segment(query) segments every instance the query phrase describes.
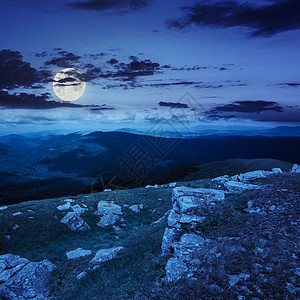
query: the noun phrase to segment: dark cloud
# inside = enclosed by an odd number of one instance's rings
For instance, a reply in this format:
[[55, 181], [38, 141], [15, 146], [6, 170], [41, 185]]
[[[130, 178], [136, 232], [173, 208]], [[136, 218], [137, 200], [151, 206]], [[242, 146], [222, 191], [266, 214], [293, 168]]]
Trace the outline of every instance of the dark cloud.
[[186, 108], [190, 107], [188, 105], [184, 103], [174, 102], [165, 102], [161, 101], [160, 103], [159, 101], [159, 106], [164, 106], [174, 108]]
[[62, 50], [63, 51], [59, 51], [58, 53], [60, 56], [47, 61], [45, 63], [46, 66], [53, 65], [64, 68], [74, 67], [74, 64], [78, 62], [80, 62], [79, 61], [81, 57], [73, 53]]
[[43, 109], [66, 108], [86, 108], [93, 111], [96, 110], [101, 110], [114, 109], [108, 107], [105, 105], [82, 105], [69, 102], [60, 102], [49, 100], [50, 93], [44, 93], [40, 95], [29, 94], [25, 93], [15, 94], [17, 93], [11, 94], [5, 91], [0, 91], [0, 107], [16, 109]]
[[259, 6], [251, 4], [247, 2], [243, 3], [234, 0], [232, 1], [221, 1], [212, 3], [207, 1], [198, 2], [191, 6], [182, 7], [182, 9], [185, 13], [184, 17], [177, 21], [172, 20], [168, 22], [169, 27], [175, 27], [181, 29], [192, 24], [199, 26], [217, 27], [224, 28], [239, 26], [248, 27], [250, 30], [252, 36], [270, 36], [281, 32], [298, 29], [300, 28], [300, 0], [280, 0], [271, 2], [271, 3]]
[[288, 87], [299, 87], [300, 85], [300, 83], [294, 82], [289, 82], [285, 83], [281, 83], [277, 85]]
[[227, 112], [249, 113], [259, 113], [265, 111], [281, 112], [283, 111], [283, 107], [278, 104], [277, 102], [271, 101], [258, 100], [252, 101], [247, 100], [245, 101], [236, 101], [230, 104], [221, 105], [216, 107], [209, 111], [210, 114], [213, 114]]
[[109, 10], [122, 13], [137, 10], [144, 8], [149, 5], [152, 1], [150, 0], [88, 0], [86, 1], [76, 2], [68, 5], [71, 7], [77, 9], [89, 10], [98, 11], [107, 11]]
[[0, 89], [12, 89], [22, 87], [27, 87], [32, 88], [35, 84], [42, 83], [49, 81], [50, 76], [50, 72], [46, 71], [39, 71], [31, 66], [28, 62], [23, 62], [23, 57], [19, 51], [14, 51], [7, 49], [3, 49], [5, 50], [0, 51]]

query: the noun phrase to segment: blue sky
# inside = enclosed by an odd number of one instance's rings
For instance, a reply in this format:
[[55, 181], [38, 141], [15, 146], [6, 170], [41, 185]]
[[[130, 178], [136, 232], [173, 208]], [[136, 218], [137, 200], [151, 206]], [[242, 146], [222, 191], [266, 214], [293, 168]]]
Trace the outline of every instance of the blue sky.
[[[215, 1], [123, 0], [2, 0], [0, 24], [0, 129], [2, 133], [64, 129], [73, 131], [84, 130], [107, 130], [128, 127], [145, 130], [164, 118], [179, 130], [187, 130], [186, 126], [181, 126], [184, 120], [190, 129], [195, 126], [210, 127], [232, 127], [243, 126], [272, 127], [280, 125], [300, 125], [299, 93], [300, 89], [299, 59], [300, 39], [300, 3], [294, 0], [252, 1]], [[82, 73], [87, 85], [84, 95], [72, 103], [63, 103], [52, 91], [52, 81], [55, 74], [66, 67], [76, 68]]]

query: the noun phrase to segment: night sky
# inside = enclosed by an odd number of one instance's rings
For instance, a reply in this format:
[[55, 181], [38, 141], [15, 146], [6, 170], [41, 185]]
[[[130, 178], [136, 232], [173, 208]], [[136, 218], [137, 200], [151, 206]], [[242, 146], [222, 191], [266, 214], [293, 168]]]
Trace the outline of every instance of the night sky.
[[[209, 1], [145, 0], [1, 0], [0, 37], [0, 134], [36, 131], [59, 130], [79, 131], [86, 130], [111, 130], [124, 127], [146, 130], [162, 119], [179, 131], [197, 127], [204, 128], [271, 127], [300, 125], [300, 37], [300, 0]], [[57, 97], [52, 87], [54, 77], [61, 69], [74, 68], [82, 73], [82, 78], [86, 83], [85, 93], [77, 100], [70, 102], [63, 101]]]

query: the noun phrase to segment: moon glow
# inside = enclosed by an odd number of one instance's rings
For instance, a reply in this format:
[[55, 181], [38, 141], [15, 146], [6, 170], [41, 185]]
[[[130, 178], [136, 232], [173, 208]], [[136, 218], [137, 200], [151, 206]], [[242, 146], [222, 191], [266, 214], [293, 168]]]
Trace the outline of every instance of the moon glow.
[[66, 101], [72, 101], [76, 100], [82, 96], [85, 90], [86, 86], [86, 84], [82, 77], [82, 74], [77, 70], [73, 68], [66, 68], [57, 73], [54, 78], [53, 83], [53, 89], [55, 93], [61, 100]]

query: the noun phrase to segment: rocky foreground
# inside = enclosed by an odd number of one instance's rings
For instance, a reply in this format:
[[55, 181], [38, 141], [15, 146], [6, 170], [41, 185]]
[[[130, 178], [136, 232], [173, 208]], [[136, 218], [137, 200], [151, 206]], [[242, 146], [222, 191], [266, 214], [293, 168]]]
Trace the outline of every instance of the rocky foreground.
[[[202, 292], [192, 298], [199, 299], [296, 299], [300, 297], [300, 282], [299, 247], [300, 243], [299, 226], [299, 209], [300, 191], [299, 180], [300, 166], [294, 165], [290, 173], [283, 174], [279, 167], [269, 171], [260, 170], [231, 176], [225, 175], [211, 180], [216, 188], [195, 188], [184, 186], [175, 187], [176, 183], [165, 186], [147, 186], [147, 190], [172, 188], [172, 208], [156, 221], [149, 224], [149, 228], [167, 222], [161, 244], [161, 256], [165, 261], [163, 274], [150, 292], [140, 295], [140, 299], [157, 298], [168, 283], [176, 284], [183, 280], [189, 280], [204, 287]], [[47, 259], [35, 263], [16, 255], [4, 254], [0, 256], [0, 296], [10, 299], [56, 299], [49, 291], [49, 279], [57, 266]], [[97, 219], [96, 225], [90, 224], [82, 217], [91, 208], [84, 204], [74, 204], [74, 199], [66, 199], [56, 208], [62, 218], [57, 220], [70, 232], [90, 232], [95, 226], [101, 228], [111, 228], [116, 232], [122, 232], [126, 227], [126, 215], [141, 215], [148, 205], [141, 203], [119, 205], [110, 200], [102, 200], [97, 203], [97, 209], [94, 213]], [[125, 257], [127, 245], [120, 245], [93, 250], [79, 247], [66, 252], [66, 260], [86, 260], [85, 267], [75, 276], [77, 281], [82, 281], [109, 261]], [[14, 217], [21, 216], [22, 212], [15, 212]], [[0, 211], [7, 210], [3, 206]], [[8, 234], [5, 238], [10, 239]]]

